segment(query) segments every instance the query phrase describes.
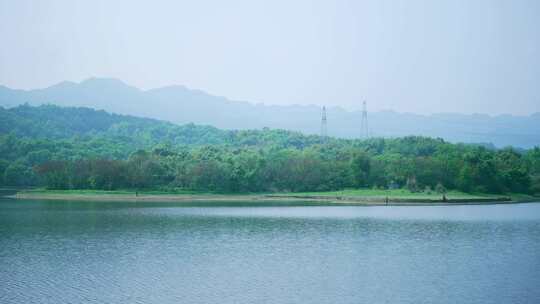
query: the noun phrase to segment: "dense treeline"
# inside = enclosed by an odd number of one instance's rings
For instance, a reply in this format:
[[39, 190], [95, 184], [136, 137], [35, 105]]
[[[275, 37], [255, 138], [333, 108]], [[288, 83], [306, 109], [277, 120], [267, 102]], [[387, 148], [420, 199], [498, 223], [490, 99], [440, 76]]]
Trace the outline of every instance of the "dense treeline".
[[62, 108], [51, 106], [33, 107], [23, 106], [8, 110], [0, 109], [1, 126], [0, 147], [0, 184], [13, 186], [42, 185], [52, 189], [137, 189], [158, 188], [224, 192], [317, 191], [364, 187], [406, 187], [414, 191], [438, 188], [457, 189], [467, 192], [503, 193], [507, 192], [540, 193], [540, 148], [518, 151], [510, 148], [497, 150], [479, 146], [447, 143], [440, 139], [409, 137], [393, 139], [347, 140], [306, 136], [298, 133], [279, 130], [237, 131], [225, 131], [206, 126], [185, 125], [179, 126], [159, 121], [109, 114], [88, 109]]
[[449, 144], [439, 140], [416, 137], [397, 139], [373, 139], [365, 142], [320, 144], [302, 148], [286, 148], [247, 146], [240, 148], [225, 146], [211, 146], [157, 147], [149, 151], [138, 150], [125, 159], [112, 157], [116, 146], [110, 143], [111, 152], [97, 157], [73, 157], [79, 149], [92, 151], [92, 145], [84, 143], [20, 141], [8, 136], [1, 138], [3, 143], [10, 140], [21, 148], [15, 151], [27, 149], [27, 154], [16, 152], [11, 154], [16, 161], [0, 160], [0, 168], [5, 185], [44, 185], [52, 189], [178, 188], [195, 190], [229, 192], [284, 191], [307, 191], [330, 190], [357, 187], [407, 187], [413, 190], [421, 190], [427, 187], [434, 188], [439, 184], [449, 189], [457, 189], [468, 192], [539, 192], [540, 160], [540, 149], [536, 148], [523, 154], [510, 149], [493, 151], [485, 148]]

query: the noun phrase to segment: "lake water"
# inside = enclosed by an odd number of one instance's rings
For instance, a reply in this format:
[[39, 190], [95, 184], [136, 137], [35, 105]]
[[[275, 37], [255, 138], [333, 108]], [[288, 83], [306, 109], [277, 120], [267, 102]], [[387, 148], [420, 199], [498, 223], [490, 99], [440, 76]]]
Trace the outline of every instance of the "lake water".
[[0, 303], [318, 303], [540, 303], [540, 204], [473, 206], [358, 207], [348, 206], [309, 206], [298, 203], [255, 206], [248, 204], [209, 204], [70, 202], [0, 200]]

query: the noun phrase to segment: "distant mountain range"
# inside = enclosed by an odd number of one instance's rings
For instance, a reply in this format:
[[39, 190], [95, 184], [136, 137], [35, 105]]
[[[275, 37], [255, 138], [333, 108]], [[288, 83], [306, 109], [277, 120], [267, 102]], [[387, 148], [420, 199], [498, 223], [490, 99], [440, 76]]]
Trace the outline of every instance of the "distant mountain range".
[[[16, 90], [0, 85], [0, 106], [8, 108], [27, 103], [31, 105], [52, 104], [63, 106], [81, 106], [104, 110], [115, 113], [139, 116], [164, 120], [179, 124], [191, 123], [209, 125], [226, 129], [259, 129], [264, 127], [294, 130], [309, 134], [318, 134], [320, 130], [321, 109], [317, 106], [292, 105], [288, 106], [276, 106], [237, 101], [180, 86], [172, 86], [148, 90], [141, 90], [116, 79], [92, 78], [79, 83], [63, 82], [44, 89], [26, 90]], [[529, 148], [540, 144], [540, 113], [525, 116], [472, 114], [472, 115], [446, 113], [427, 115], [382, 111], [368, 113], [370, 132], [373, 136], [392, 137], [411, 135], [419, 135], [443, 138], [451, 142], [478, 143], [491, 143], [498, 147], [510, 145], [523, 148]], [[327, 108], [328, 135], [346, 138], [357, 138], [360, 133], [361, 111], [348, 111], [338, 107]]]

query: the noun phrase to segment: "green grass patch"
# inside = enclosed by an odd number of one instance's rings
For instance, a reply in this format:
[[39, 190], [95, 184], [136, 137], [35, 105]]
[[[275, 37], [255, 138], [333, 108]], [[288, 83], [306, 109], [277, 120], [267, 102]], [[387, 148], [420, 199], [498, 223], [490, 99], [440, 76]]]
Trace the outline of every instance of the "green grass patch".
[[173, 189], [169, 190], [145, 190], [137, 191], [129, 189], [130, 190], [91, 190], [87, 189], [81, 190], [60, 190], [38, 189], [33, 189], [31, 190], [27, 190], [21, 191], [22, 193], [37, 194], [48, 194], [53, 195], [57, 194], [66, 195], [127, 195], [165, 195], [182, 194], [186, 195], [209, 194], [213, 193], [207, 193], [194, 191]]
[[[435, 192], [411, 192], [406, 189], [395, 189], [391, 190], [379, 189], [348, 189], [336, 191], [314, 192], [286, 192], [264, 193], [224, 193], [193, 191], [180, 189], [148, 189], [137, 191], [131, 189], [121, 190], [50, 190], [41, 188], [19, 191], [22, 193], [41, 195], [62, 195], [85, 196], [115, 195], [122, 196], [135, 196], [137, 194], [142, 196], [147, 195], [184, 195], [219, 196], [266, 195], [291, 196], [338, 197], [360, 197], [377, 198], [402, 199], [429, 199], [438, 200], [442, 199], [442, 194]], [[520, 201], [539, 199], [531, 195], [515, 193], [497, 194], [475, 193], [467, 193], [454, 190], [446, 192], [446, 199], [486, 199], [493, 198], [510, 197], [514, 200], [522, 200]]]
[[[391, 198], [422, 199], [442, 199], [442, 194], [434, 192], [412, 192], [406, 189], [395, 189], [391, 190], [377, 189], [346, 189], [338, 191], [314, 192], [285, 193], [281, 195], [302, 196], [329, 196], [352, 197], [369, 197], [382, 198], [387, 197]], [[454, 190], [446, 192], [446, 199], [469, 199], [490, 198], [494, 198], [504, 196], [508, 195], [489, 194], [477, 193], [466, 193]]]

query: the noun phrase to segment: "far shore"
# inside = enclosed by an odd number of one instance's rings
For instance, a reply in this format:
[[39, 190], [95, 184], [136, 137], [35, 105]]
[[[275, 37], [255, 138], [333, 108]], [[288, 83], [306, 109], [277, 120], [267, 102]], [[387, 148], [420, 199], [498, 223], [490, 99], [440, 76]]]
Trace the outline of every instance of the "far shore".
[[147, 202], [255, 202], [310, 202], [326, 204], [378, 206], [391, 205], [463, 205], [486, 204], [507, 204], [540, 201], [540, 197], [522, 196], [515, 198], [508, 196], [494, 196], [480, 197], [476, 196], [466, 197], [453, 197], [449, 195], [445, 201], [440, 197], [433, 197], [381, 196], [362, 196], [302, 194], [225, 194], [191, 193], [187, 194], [167, 193], [152, 194], [148, 193], [123, 193], [102, 191], [89, 193], [66, 191], [21, 191], [5, 197], [17, 199], [63, 200], [102, 201]]

